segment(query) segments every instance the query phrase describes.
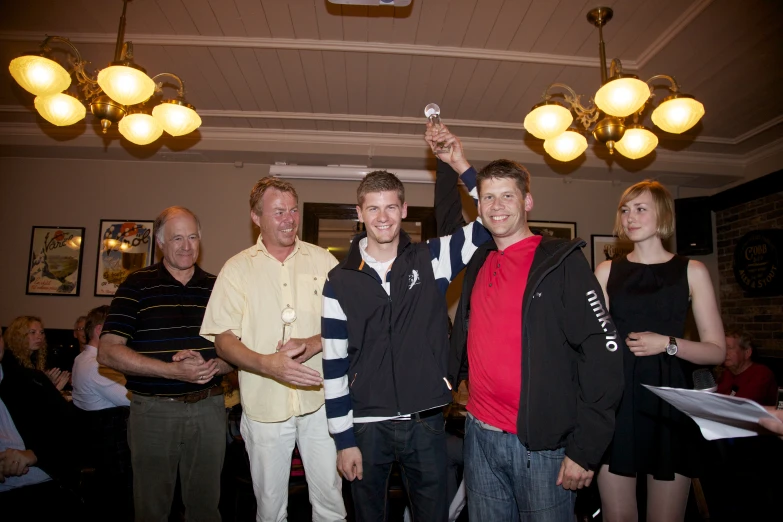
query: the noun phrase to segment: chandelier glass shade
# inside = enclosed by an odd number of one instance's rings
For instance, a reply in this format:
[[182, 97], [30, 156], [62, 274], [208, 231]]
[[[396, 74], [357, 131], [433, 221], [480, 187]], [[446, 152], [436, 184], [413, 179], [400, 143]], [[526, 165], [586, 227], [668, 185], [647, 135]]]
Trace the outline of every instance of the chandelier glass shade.
[[99, 86], [109, 97], [123, 105], [135, 105], [143, 102], [152, 97], [155, 91], [155, 83], [143, 70], [126, 65], [112, 65], [98, 72], [97, 81]]
[[9, 69], [12, 76], [22, 88], [37, 96], [47, 96], [67, 90], [71, 83], [70, 74], [59, 64], [55, 61], [42, 56], [34, 55], [26, 55], [15, 58], [10, 62]]
[[[139, 145], [149, 144], [159, 138], [164, 130], [173, 136], [188, 134], [198, 128], [202, 123], [193, 106], [186, 102], [184, 81], [175, 74], [166, 72], [150, 77], [143, 68], [134, 63], [132, 42], [124, 42], [127, 3], [131, 0], [124, 0], [115, 48], [114, 60], [94, 77], [85, 72], [86, 63], [77, 49], [66, 37], [47, 36], [41, 45], [41, 54], [20, 56], [9, 63], [9, 72], [21, 87], [37, 96], [34, 102], [35, 108], [44, 119], [57, 126], [71, 125], [85, 117], [87, 105], [100, 122], [104, 135], [114, 123], [119, 125], [120, 133], [128, 140]], [[48, 45], [53, 42], [61, 42], [70, 48], [72, 70], [67, 70], [47, 55], [53, 50]], [[163, 82], [157, 83], [158, 79], [165, 76], [173, 79], [178, 98], [162, 100]], [[66, 92], [71, 87], [74, 78], [82, 95], [78, 98]]]
[[119, 123], [118, 129], [121, 135], [131, 142], [137, 145], [146, 145], [158, 139], [163, 134], [163, 128], [156, 118], [149, 114], [145, 113], [135, 113], [125, 116]]
[[555, 159], [559, 161], [566, 162], [573, 160], [582, 154], [587, 149], [587, 140], [582, 134], [573, 129], [568, 129], [556, 137], [545, 140], [543, 145], [546, 152]]
[[614, 144], [614, 148], [621, 154], [626, 157], [632, 159], [638, 159], [645, 156], [654, 150], [658, 144], [658, 137], [650, 131], [640, 125], [636, 125], [626, 129], [622, 138]]
[[650, 95], [650, 88], [646, 83], [631, 75], [624, 75], [627, 77], [620, 77], [608, 80], [597, 92], [594, 99], [596, 104], [600, 110], [609, 115], [619, 117], [626, 117], [638, 111], [646, 102]]
[[152, 114], [160, 123], [165, 131], [173, 136], [179, 136], [187, 134], [197, 129], [201, 124], [201, 119], [191, 105], [177, 103], [177, 100], [167, 100], [153, 108]]
[[[610, 155], [616, 150], [622, 155], [631, 159], [639, 159], [651, 153], [658, 145], [658, 137], [639, 123], [646, 109], [652, 105], [655, 88], [662, 86], [656, 81], [665, 80], [670, 93], [651, 114], [652, 123], [665, 132], [680, 134], [692, 128], [705, 114], [704, 106], [692, 96], [680, 92], [680, 86], [672, 76], [656, 75], [644, 82], [632, 74], [624, 74], [619, 60], [613, 58], [607, 75], [605, 50], [601, 28], [613, 17], [612, 8], [598, 7], [587, 12], [587, 20], [599, 29], [599, 63], [602, 85], [595, 94], [591, 103], [583, 104], [580, 96], [570, 86], [560, 83], [550, 84], [544, 92], [543, 101], [533, 106], [524, 121], [524, 128], [535, 137], [544, 140], [544, 151], [559, 161], [570, 161], [578, 157], [587, 147], [585, 137], [570, 126], [575, 120], [586, 133], [591, 133], [596, 140], [606, 145]], [[563, 102], [553, 99], [553, 90], [562, 89]]]
[[34, 101], [34, 106], [41, 116], [50, 123], [56, 126], [66, 126], [74, 124], [83, 119], [86, 114], [86, 109], [84, 105], [74, 97], [65, 93], [56, 93], [48, 96], [37, 96]]
[[537, 105], [529, 112], [524, 121], [524, 125], [525, 129], [536, 137], [545, 140], [556, 137], [566, 131], [574, 120], [569, 109], [562, 104], [552, 101], [546, 101]]
[[654, 124], [665, 131], [675, 134], [680, 134], [692, 128], [701, 118], [705, 113], [704, 106], [691, 96], [683, 94], [668, 96], [651, 114], [651, 118]]

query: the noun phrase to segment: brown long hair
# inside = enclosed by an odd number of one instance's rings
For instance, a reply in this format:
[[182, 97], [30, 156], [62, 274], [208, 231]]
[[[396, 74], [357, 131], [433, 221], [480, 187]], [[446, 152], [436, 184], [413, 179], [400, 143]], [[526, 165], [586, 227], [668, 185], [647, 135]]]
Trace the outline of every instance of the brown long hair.
[[11, 351], [19, 363], [24, 367], [37, 369], [42, 371], [46, 370], [47, 349], [46, 337], [36, 355], [36, 363], [34, 366], [31, 357], [32, 353], [29, 347], [28, 331], [30, 327], [34, 322], [38, 322], [43, 326], [43, 322], [40, 317], [32, 316], [21, 316], [14, 319], [3, 335], [6, 347], [6, 349]]

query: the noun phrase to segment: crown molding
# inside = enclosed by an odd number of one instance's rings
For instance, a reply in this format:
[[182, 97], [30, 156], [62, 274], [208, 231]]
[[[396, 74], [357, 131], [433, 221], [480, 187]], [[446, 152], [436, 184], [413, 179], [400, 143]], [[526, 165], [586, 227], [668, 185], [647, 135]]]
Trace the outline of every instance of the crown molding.
[[[252, 111], [232, 110], [207, 110], [201, 109], [197, 111], [201, 117], [293, 120], [330, 121], [338, 122], [418, 125], [424, 125], [423, 118], [379, 115], [362, 115], [300, 112]], [[701, 143], [728, 145], [738, 145], [783, 122], [782, 114], [734, 138], [728, 138], [707, 136], [677, 135], [668, 134], [658, 136], [661, 140], [686, 140]], [[449, 119], [448, 124], [453, 128], [475, 128], [525, 131], [523, 124], [506, 122], [473, 120]], [[11, 105], [0, 105], [0, 113], [27, 113], [35, 110], [32, 106], [26, 107]]]
[[[174, 156], [186, 153], [180, 151], [186, 149], [190, 153], [203, 151], [274, 152], [282, 154], [328, 154], [346, 155], [362, 159], [371, 164], [373, 157], [393, 157], [426, 158], [429, 154], [420, 136], [363, 132], [331, 131], [313, 131], [243, 128], [201, 127], [197, 134], [176, 138], [177, 150], [169, 152], [163, 145], [161, 152]], [[783, 148], [783, 137], [772, 144], [765, 145], [763, 151], [741, 155], [680, 151], [669, 151], [659, 148], [649, 168], [656, 171], [736, 176], [750, 163], [771, 155]], [[69, 128], [48, 128], [45, 134], [36, 123], [0, 123], [0, 145], [14, 146], [28, 145], [58, 147], [106, 148], [106, 137], [89, 130], [75, 137]], [[518, 161], [533, 164], [548, 164], [547, 158], [539, 151], [533, 150], [520, 140], [477, 138], [464, 138], [462, 143], [475, 161], [490, 161], [501, 156], [509, 156]], [[588, 149], [585, 160], [580, 166], [625, 171], [621, 165], [594, 155], [592, 149]], [[121, 147], [121, 139], [111, 138], [108, 147]]]

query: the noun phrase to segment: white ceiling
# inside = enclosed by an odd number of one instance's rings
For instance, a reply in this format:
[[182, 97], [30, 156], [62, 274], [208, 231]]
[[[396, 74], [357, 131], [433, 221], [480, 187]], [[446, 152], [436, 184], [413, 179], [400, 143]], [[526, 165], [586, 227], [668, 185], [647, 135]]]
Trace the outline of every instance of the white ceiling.
[[[324, 0], [135, 0], [128, 5], [126, 39], [134, 43], [135, 60], [151, 74], [174, 72], [186, 81], [187, 97], [203, 118], [203, 126], [192, 136], [162, 139], [147, 148], [129, 144], [114, 130], [103, 137], [92, 116], [69, 128], [54, 128], [35, 114], [32, 96], [16, 86], [4, 66], [0, 80], [0, 156], [262, 163], [284, 162], [305, 165], [350, 164], [418, 169], [433, 164], [422, 140], [424, 104], [435, 101], [441, 105], [443, 121], [464, 140], [468, 155], [479, 164], [505, 155], [530, 165], [534, 174], [628, 181], [653, 176], [681, 186], [716, 188], [760, 174], [761, 165], [783, 167], [783, 1], [767, 0], [415, 0], [405, 8], [334, 5]], [[608, 154], [602, 145], [591, 146], [581, 160], [561, 165], [543, 154], [540, 141], [527, 134], [520, 123], [550, 82], [567, 83], [588, 100], [600, 84], [596, 29], [585, 20], [585, 13], [598, 4], [612, 6], [615, 18], [604, 28], [607, 56], [621, 58], [624, 68], [646, 79], [655, 74], [675, 75], [684, 92], [695, 95], [706, 106], [706, 115], [694, 129], [679, 137], [659, 133], [661, 144], [652, 156], [636, 162]], [[2, 2], [0, 9], [0, 61], [6, 63], [23, 52], [35, 50], [45, 34], [68, 36], [96, 70], [111, 61], [122, 4], [120, 0], [28, 0]]]

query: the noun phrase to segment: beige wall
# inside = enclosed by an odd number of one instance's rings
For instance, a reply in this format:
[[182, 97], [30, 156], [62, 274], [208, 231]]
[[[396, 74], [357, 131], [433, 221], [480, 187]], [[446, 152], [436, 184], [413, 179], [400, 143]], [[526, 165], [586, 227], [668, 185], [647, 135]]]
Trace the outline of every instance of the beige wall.
[[[49, 328], [70, 328], [75, 318], [93, 307], [111, 302], [107, 297], [93, 297], [95, 278], [99, 219], [153, 219], [164, 207], [183, 204], [201, 217], [203, 236], [201, 267], [216, 274], [227, 258], [251, 244], [255, 238], [248, 212], [248, 193], [255, 181], [268, 173], [268, 165], [251, 165], [237, 168], [229, 164], [129, 162], [0, 158], [0, 219], [4, 233], [4, 249], [0, 264], [0, 287], [3, 297], [0, 303], [0, 324], [7, 325], [15, 316], [25, 314], [41, 315]], [[555, 178], [534, 178], [531, 191], [536, 201], [531, 220], [577, 221], [577, 233], [589, 243], [584, 253], [590, 257], [590, 234], [611, 234], [616, 204], [627, 184], [576, 180], [569, 184]], [[25, 283], [32, 225], [86, 227], [80, 297], [25, 296]], [[307, 202], [349, 203], [355, 201], [356, 181], [291, 180], [299, 192], [300, 204]], [[407, 184], [407, 199], [410, 205], [427, 206], [432, 205], [433, 184]], [[714, 256], [705, 256], [708, 266], [715, 265]], [[452, 290], [449, 301], [454, 302], [456, 293]], [[704, 195], [690, 190], [687, 196]]]

